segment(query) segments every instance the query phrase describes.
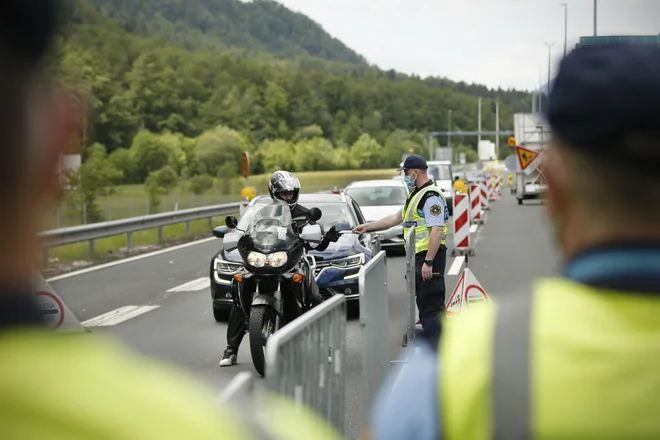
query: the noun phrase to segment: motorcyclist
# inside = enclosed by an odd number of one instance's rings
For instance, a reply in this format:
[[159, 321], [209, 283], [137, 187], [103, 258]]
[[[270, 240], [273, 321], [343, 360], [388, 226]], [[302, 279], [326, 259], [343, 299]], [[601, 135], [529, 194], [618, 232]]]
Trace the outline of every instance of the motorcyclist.
[[[280, 200], [288, 204], [294, 225], [301, 226], [306, 223], [309, 209], [298, 204], [300, 185], [298, 178], [292, 172], [278, 170], [271, 176], [268, 188], [270, 197], [275, 200]], [[244, 323], [244, 317], [242, 312], [233, 304], [229, 318], [227, 332], [227, 346], [219, 363], [220, 368], [236, 365], [238, 350], [246, 331]], [[327, 248], [330, 242], [336, 242], [341, 236], [333, 225], [325, 234], [320, 244], [313, 250], [323, 251]], [[311, 278], [311, 299], [313, 307], [321, 304], [324, 300], [320, 294], [316, 280]]]

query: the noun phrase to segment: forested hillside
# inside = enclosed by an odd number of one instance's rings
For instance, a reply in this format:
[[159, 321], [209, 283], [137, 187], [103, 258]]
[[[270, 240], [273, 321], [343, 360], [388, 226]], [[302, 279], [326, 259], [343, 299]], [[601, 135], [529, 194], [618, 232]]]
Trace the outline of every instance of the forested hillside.
[[237, 47], [250, 51], [263, 51], [288, 58], [303, 56], [319, 57], [328, 60], [365, 64], [365, 60], [359, 55], [323, 30], [322, 27], [306, 16], [292, 11], [272, 0], [260, 0], [249, 2], [233, 0], [90, 0], [95, 4], [100, 6], [110, 14], [126, 24], [127, 30], [145, 35], [160, 36], [170, 42], [193, 50], [205, 44], [222, 45], [226, 47]]
[[[528, 99], [526, 93], [497, 91], [441, 79], [412, 77], [366, 65], [361, 58], [335, 40], [332, 45], [319, 36], [318, 43], [326, 49], [310, 50], [300, 56], [293, 50], [293, 59], [276, 58], [287, 53], [269, 45], [266, 37], [263, 42], [253, 28], [271, 19], [251, 17], [252, 11], [280, 10], [281, 24], [292, 28], [280, 47], [302, 47], [308, 35], [321, 35], [321, 28], [299, 14], [295, 14], [268, 0], [243, 5], [231, 0], [94, 0], [113, 10], [117, 18], [88, 0], [72, 0], [65, 16], [67, 26], [56, 48], [51, 65], [62, 82], [86, 99], [93, 111], [84, 137], [85, 157], [91, 172], [81, 174], [96, 179], [95, 185], [118, 183], [142, 183], [151, 176], [152, 187], [177, 185], [177, 181], [195, 179], [203, 188], [213, 178], [238, 176], [240, 153], [247, 149], [252, 153], [253, 172], [267, 172], [284, 166], [295, 171], [396, 167], [402, 153], [411, 150], [428, 152], [427, 131], [447, 129], [447, 110], [453, 110], [453, 129], [474, 130], [477, 126], [477, 96], [484, 96], [483, 129], [495, 129], [493, 106], [496, 97], [501, 103], [501, 128], [512, 128], [512, 112], [527, 109]], [[231, 31], [219, 31], [231, 10], [241, 11], [243, 17]], [[201, 26], [202, 6], [207, 8], [206, 32], [189, 33], [191, 41], [180, 41], [192, 25]], [[168, 32], [153, 31], [161, 17], [181, 17]], [[476, 139], [453, 137], [452, 144], [476, 145]], [[255, 48], [272, 51], [245, 51], [255, 40]]]

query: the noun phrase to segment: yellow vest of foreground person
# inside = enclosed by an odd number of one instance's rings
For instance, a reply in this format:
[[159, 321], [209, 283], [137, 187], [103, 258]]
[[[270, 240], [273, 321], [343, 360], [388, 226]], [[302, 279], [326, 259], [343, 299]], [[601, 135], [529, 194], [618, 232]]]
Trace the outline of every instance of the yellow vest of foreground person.
[[0, 438], [8, 440], [164, 440], [212, 440], [340, 440], [340, 436], [315, 413], [294, 408], [290, 400], [271, 396], [272, 401], [263, 403], [275, 410], [268, 418], [278, 423], [258, 425], [247, 417], [245, 421], [231, 409], [221, 406], [197, 384], [188, 380], [170, 367], [157, 367], [149, 360], [132, 355], [113, 342], [93, 335], [61, 335], [39, 330], [4, 330], [0, 335]]
[[532, 295], [511, 295], [513, 300], [482, 308], [453, 320], [447, 320], [440, 348], [441, 369], [439, 380], [441, 417], [445, 440], [536, 439], [660, 439], [660, 296], [597, 289], [565, 279], [551, 279], [537, 282]]

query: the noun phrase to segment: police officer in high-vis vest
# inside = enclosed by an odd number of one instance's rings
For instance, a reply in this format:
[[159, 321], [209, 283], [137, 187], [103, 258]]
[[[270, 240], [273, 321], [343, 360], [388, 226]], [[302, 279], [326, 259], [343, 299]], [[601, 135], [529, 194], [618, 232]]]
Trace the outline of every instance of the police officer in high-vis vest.
[[[439, 355], [424, 351], [413, 357], [392, 391], [388, 384], [372, 414], [372, 439], [460, 440], [569, 439], [660, 439], [660, 172], [660, 46], [581, 46], [562, 60], [545, 113], [554, 135], [544, 154], [542, 171], [547, 183], [547, 206], [552, 228], [566, 263], [560, 277], [541, 280], [495, 299], [493, 304], [447, 322], [441, 341]], [[633, 191], [624, 182], [635, 182]]]
[[[46, 77], [44, 61], [54, 30], [54, 17], [60, 14], [55, 0], [4, 0], [0, 5], [0, 179], [2, 210], [0, 217], [0, 438], [10, 440], [165, 440], [267, 440], [340, 439], [319, 416], [295, 409], [288, 400], [272, 396], [244, 415], [216, 402], [216, 391], [195, 383], [171, 367], [134, 355], [118, 344], [97, 333], [59, 334], [46, 327], [34, 302], [31, 281], [39, 249], [36, 238], [51, 198], [59, 186], [57, 171], [60, 155], [68, 146], [71, 108]], [[264, 421], [256, 416], [259, 409], [270, 409], [272, 417]]]
[[445, 287], [444, 276], [446, 264], [446, 249], [445, 242], [447, 233], [448, 207], [441, 191], [427, 175], [428, 164], [422, 156], [412, 154], [406, 158], [400, 170], [405, 173], [405, 181], [411, 190], [405, 205], [401, 210], [380, 220], [358, 226], [354, 231], [359, 234], [387, 229], [403, 223], [405, 237], [412, 227], [415, 233], [417, 305], [420, 319], [426, 337], [435, 348], [440, 334], [440, 313], [444, 310], [445, 300]]

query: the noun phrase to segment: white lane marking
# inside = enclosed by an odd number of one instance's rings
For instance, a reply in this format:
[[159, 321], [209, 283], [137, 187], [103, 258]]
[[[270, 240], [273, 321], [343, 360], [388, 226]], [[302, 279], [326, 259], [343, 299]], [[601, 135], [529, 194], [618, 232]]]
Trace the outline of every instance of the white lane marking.
[[160, 305], [141, 306], [129, 305], [130, 306], [125, 306], [88, 320], [83, 322], [82, 325], [86, 327], [96, 327], [113, 326], [131, 319], [160, 307]]
[[468, 232], [473, 233], [475, 233], [477, 231], [478, 227], [478, 226], [479, 225], [475, 224], [470, 227], [470, 231]]
[[459, 256], [454, 259], [454, 260], [450, 268], [447, 273], [447, 275], [452, 276], [458, 275], [459, 272], [464, 262], [465, 258], [465, 256]]
[[203, 277], [191, 281], [176, 287], [167, 290], [167, 292], [179, 292], [194, 291], [198, 291], [202, 290], [206, 288], [210, 288], [210, 277]]
[[190, 246], [197, 245], [219, 239], [213, 237], [208, 238], [179, 245], [144, 254], [138, 255], [104, 264], [91, 267], [77, 271], [71, 272], [50, 278], [45, 281], [52, 282], [100, 270], [119, 265], [129, 263], [163, 254], [185, 248]]

